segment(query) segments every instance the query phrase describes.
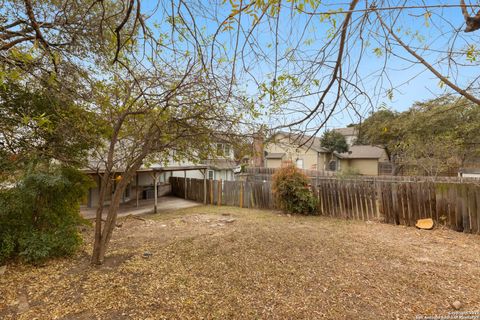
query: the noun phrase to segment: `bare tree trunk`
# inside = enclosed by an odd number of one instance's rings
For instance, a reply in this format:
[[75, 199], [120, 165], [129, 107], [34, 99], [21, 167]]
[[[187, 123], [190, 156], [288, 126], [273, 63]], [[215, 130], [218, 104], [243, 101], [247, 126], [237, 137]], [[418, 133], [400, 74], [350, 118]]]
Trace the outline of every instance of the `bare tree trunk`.
[[95, 264], [103, 264], [106, 251], [108, 244], [112, 234], [114, 228], [116, 224], [116, 222], [118, 211], [123, 194], [126, 188], [126, 185], [120, 187], [120, 186], [116, 189], [112, 198], [108, 212], [107, 218], [101, 233], [101, 238], [98, 247], [98, 255], [94, 258], [96, 258]]
[[[94, 247], [92, 258], [92, 263], [98, 265], [103, 264], [106, 250], [114, 228], [116, 224], [116, 220], [121, 200], [124, 193], [132, 176], [131, 171], [136, 172], [138, 168], [141, 164], [141, 159], [140, 161], [140, 165], [130, 168], [125, 174], [115, 190], [110, 203], [106, 220], [102, 229], [101, 214], [103, 211], [103, 201], [97, 210], [97, 216]], [[108, 188], [106, 188], [100, 192], [100, 197], [103, 200]]]
[[[99, 218], [98, 214], [99, 210], [97, 208], [97, 218], [94, 247], [92, 258], [92, 263], [98, 265], [103, 264], [106, 251], [114, 229], [115, 228], [118, 211], [123, 194], [128, 184], [142, 164], [151, 147], [151, 141], [148, 141], [144, 146], [141, 153], [125, 173], [114, 192], [108, 211], [107, 217], [103, 229], [101, 223], [101, 210]], [[101, 195], [106, 193], [106, 189], [101, 191]], [[99, 205], [103, 207], [103, 202]], [[97, 234], [99, 234], [98, 238], [97, 240]]]
[[102, 221], [103, 207], [107, 190], [108, 190], [109, 180], [109, 174], [104, 173], [100, 182], [99, 189], [99, 195], [98, 206], [96, 212], [95, 228], [95, 232], [93, 250], [92, 258], [91, 262], [94, 264], [99, 264], [99, 258], [101, 238], [102, 226]]
[[[92, 257], [91, 262], [98, 265], [103, 263], [102, 248], [102, 218], [105, 196], [108, 191], [112, 172], [113, 165], [113, 161], [115, 150], [115, 146], [117, 142], [119, 132], [126, 117], [128, 113], [123, 113], [119, 118], [114, 127], [113, 134], [110, 143], [108, 151], [107, 160], [105, 164], [105, 171], [102, 178], [99, 188], [99, 195], [98, 206], [96, 214], [95, 232], [95, 236]], [[112, 207], [110, 205], [109, 213]]]

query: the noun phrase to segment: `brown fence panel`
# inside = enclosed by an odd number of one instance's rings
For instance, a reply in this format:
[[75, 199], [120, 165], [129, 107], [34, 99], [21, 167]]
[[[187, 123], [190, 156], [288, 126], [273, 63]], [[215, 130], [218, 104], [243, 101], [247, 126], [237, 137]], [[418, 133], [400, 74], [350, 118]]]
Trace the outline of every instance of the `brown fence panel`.
[[[383, 178], [373, 179], [340, 179], [323, 176], [316, 179], [317, 183], [313, 188], [314, 192], [318, 199], [318, 214], [346, 219], [373, 220], [378, 219], [387, 223], [413, 226], [419, 218], [432, 218], [436, 223], [458, 231], [480, 234], [480, 185], [471, 181], [459, 181], [454, 179], [438, 181], [421, 179], [415, 177], [387, 180]], [[207, 182], [207, 203], [213, 205], [225, 205], [251, 208], [272, 209], [276, 208], [271, 181], [221, 181], [211, 180]], [[204, 202], [204, 180], [175, 177], [170, 177], [173, 195], [199, 202]]]

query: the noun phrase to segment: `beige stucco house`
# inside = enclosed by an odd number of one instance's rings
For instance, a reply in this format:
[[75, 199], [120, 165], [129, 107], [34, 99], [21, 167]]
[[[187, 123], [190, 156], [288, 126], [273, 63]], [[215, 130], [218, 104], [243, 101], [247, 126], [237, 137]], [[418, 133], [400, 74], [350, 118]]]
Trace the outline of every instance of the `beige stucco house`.
[[354, 145], [349, 147], [349, 152], [338, 154], [335, 155], [339, 160], [339, 171], [346, 171], [348, 168], [362, 175], [369, 175], [373, 176], [378, 175], [379, 171], [379, 162], [389, 162], [389, 159], [385, 149], [376, 146], [364, 145]]
[[[171, 188], [169, 180], [170, 177], [180, 177], [200, 179], [231, 180], [236, 180], [235, 170], [239, 167], [237, 162], [234, 157], [234, 151], [232, 146], [226, 142], [219, 142], [215, 145], [217, 153], [212, 155], [210, 159], [194, 161], [188, 160], [176, 160], [172, 152], [168, 157], [168, 161], [160, 163], [153, 163], [146, 165], [142, 165], [130, 182], [127, 187], [121, 201], [122, 204], [134, 201], [138, 204], [139, 200], [150, 199], [163, 196], [171, 192]], [[88, 167], [83, 169], [83, 172], [91, 176], [95, 184], [89, 191], [82, 204], [87, 207], [95, 207], [99, 199], [99, 188], [101, 176], [105, 173], [103, 162], [91, 160]], [[109, 187], [104, 204], [109, 204], [117, 182], [114, 179]], [[120, 179], [124, 173], [123, 169], [119, 167], [114, 169], [116, 178]]]
[[268, 168], [278, 168], [287, 163], [294, 163], [298, 168], [310, 170], [345, 172], [349, 171], [364, 175], [378, 175], [379, 162], [389, 162], [388, 156], [384, 149], [376, 146], [369, 146], [351, 145], [355, 140], [354, 132], [348, 128], [345, 132], [348, 133], [349, 152], [343, 153], [331, 153], [321, 146], [319, 137], [295, 134], [283, 132], [278, 132], [265, 142], [264, 147], [264, 166]]
[[270, 168], [279, 168], [287, 161], [294, 163], [301, 169], [316, 170], [325, 170], [325, 161], [328, 161], [327, 157], [327, 151], [320, 146], [320, 141], [318, 137], [313, 137], [283, 132], [279, 132], [266, 141], [264, 147], [265, 167]]

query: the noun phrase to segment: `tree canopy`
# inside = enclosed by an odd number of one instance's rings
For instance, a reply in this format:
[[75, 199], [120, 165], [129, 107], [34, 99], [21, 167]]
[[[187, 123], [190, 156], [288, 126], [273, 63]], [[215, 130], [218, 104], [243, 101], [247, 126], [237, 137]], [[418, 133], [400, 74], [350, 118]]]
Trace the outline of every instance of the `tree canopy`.
[[[1, 155], [2, 179], [10, 172], [24, 169], [28, 163], [41, 163], [46, 167], [57, 161], [70, 166], [80, 166], [88, 160], [102, 177], [101, 194], [105, 195], [120, 167], [125, 179], [118, 184], [104, 226], [101, 221], [103, 206], [97, 211], [94, 262], [101, 263], [115, 223], [118, 202], [132, 175], [141, 165], [171, 157], [185, 158], [207, 154], [211, 151], [211, 140], [215, 135], [230, 136], [251, 130], [258, 118], [276, 127], [287, 127], [316, 134], [333, 116], [346, 112], [353, 122], [364, 117], [369, 111], [393, 101], [407, 83], [427, 71], [435, 78], [436, 93], [447, 94], [448, 106], [469, 103], [471, 107], [460, 108], [467, 114], [448, 113], [459, 119], [476, 119], [475, 110], [480, 102], [478, 76], [479, 36], [471, 4], [442, 2], [427, 5], [424, 1], [348, 1], [346, 5], [337, 1], [303, 0], [206, 1], [174, 0], [151, 2], [139, 0], [105, 1], [16, 1], [0, 0], [0, 94]], [[382, 141], [387, 145], [397, 139], [389, 149], [403, 159], [429, 159], [433, 151], [413, 149], [415, 138], [427, 134], [416, 127], [442, 117], [429, 117], [433, 111], [419, 104], [411, 117], [384, 110], [369, 121], [383, 125], [391, 118], [395, 120], [380, 136], [364, 136], [371, 141]], [[466, 145], [473, 142], [442, 128], [444, 119], [431, 124], [439, 128], [431, 139], [439, 153], [445, 155], [452, 149], [445, 147], [445, 140], [459, 148], [451, 158], [466, 159], [470, 154]], [[459, 124], [457, 129], [473, 140], [477, 127], [468, 128]], [[340, 152], [345, 147], [337, 138], [330, 146]], [[460, 30], [466, 20], [468, 34]]]
[[[278, 126], [289, 126], [294, 130], [316, 133], [332, 118], [341, 114], [351, 122], [359, 122], [382, 105], [387, 106], [409, 96], [405, 90], [417, 90], [412, 83], [425, 88], [425, 94], [433, 97], [447, 94], [464, 98], [475, 104], [480, 105], [478, 73], [479, 57], [479, 31], [469, 26], [480, 18], [474, 18], [475, 1], [465, 2], [438, 1], [434, 3], [422, 1], [365, 1], [351, 0], [346, 2], [293, 0], [289, 1], [263, 0], [247, 2], [235, 0], [226, 3], [231, 6], [230, 14], [219, 28], [234, 34], [236, 38], [235, 47], [228, 52], [234, 68], [241, 69], [246, 78], [259, 85], [260, 104], [269, 105], [278, 117], [267, 117], [267, 121]], [[213, 41], [221, 43], [223, 38], [219, 35]]]
[[356, 143], [363, 144], [371, 144], [384, 146], [394, 162], [398, 165], [409, 166], [415, 170], [411, 173], [433, 175], [460, 168], [468, 161], [477, 161], [480, 154], [480, 142], [478, 136], [480, 129], [480, 110], [477, 105], [465, 99], [460, 100], [447, 96], [424, 102], [418, 102], [405, 112], [396, 112], [388, 110], [381, 110], [374, 113], [359, 126], [359, 138]]
[[332, 130], [329, 130], [325, 131], [320, 139], [320, 143], [323, 148], [327, 149], [331, 153], [335, 152], [340, 153], [348, 152], [349, 151], [349, 147], [344, 136], [340, 133], [336, 131]]

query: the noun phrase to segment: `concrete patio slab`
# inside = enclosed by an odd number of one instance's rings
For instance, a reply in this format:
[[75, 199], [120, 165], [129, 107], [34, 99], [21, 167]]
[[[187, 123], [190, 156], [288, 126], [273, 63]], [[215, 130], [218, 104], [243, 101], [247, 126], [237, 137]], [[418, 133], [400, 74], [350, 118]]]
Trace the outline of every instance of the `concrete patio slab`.
[[[139, 215], [144, 214], [153, 213], [154, 207], [154, 199], [149, 199], [145, 200], [139, 200], [139, 205], [137, 208], [135, 200], [129, 203], [121, 205], [118, 212], [118, 217], [130, 215]], [[159, 198], [158, 197], [157, 209], [158, 213], [166, 210], [173, 210], [180, 209], [202, 205], [203, 204], [188, 200], [180, 198], [171, 196], [164, 196]], [[82, 216], [87, 219], [94, 219], [96, 214], [96, 208], [92, 208], [82, 207], [80, 210]], [[105, 218], [107, 214], [107, 210], [104, 209], [103, 215]], [[105, 209], [109, 208], [106, 205]]]

